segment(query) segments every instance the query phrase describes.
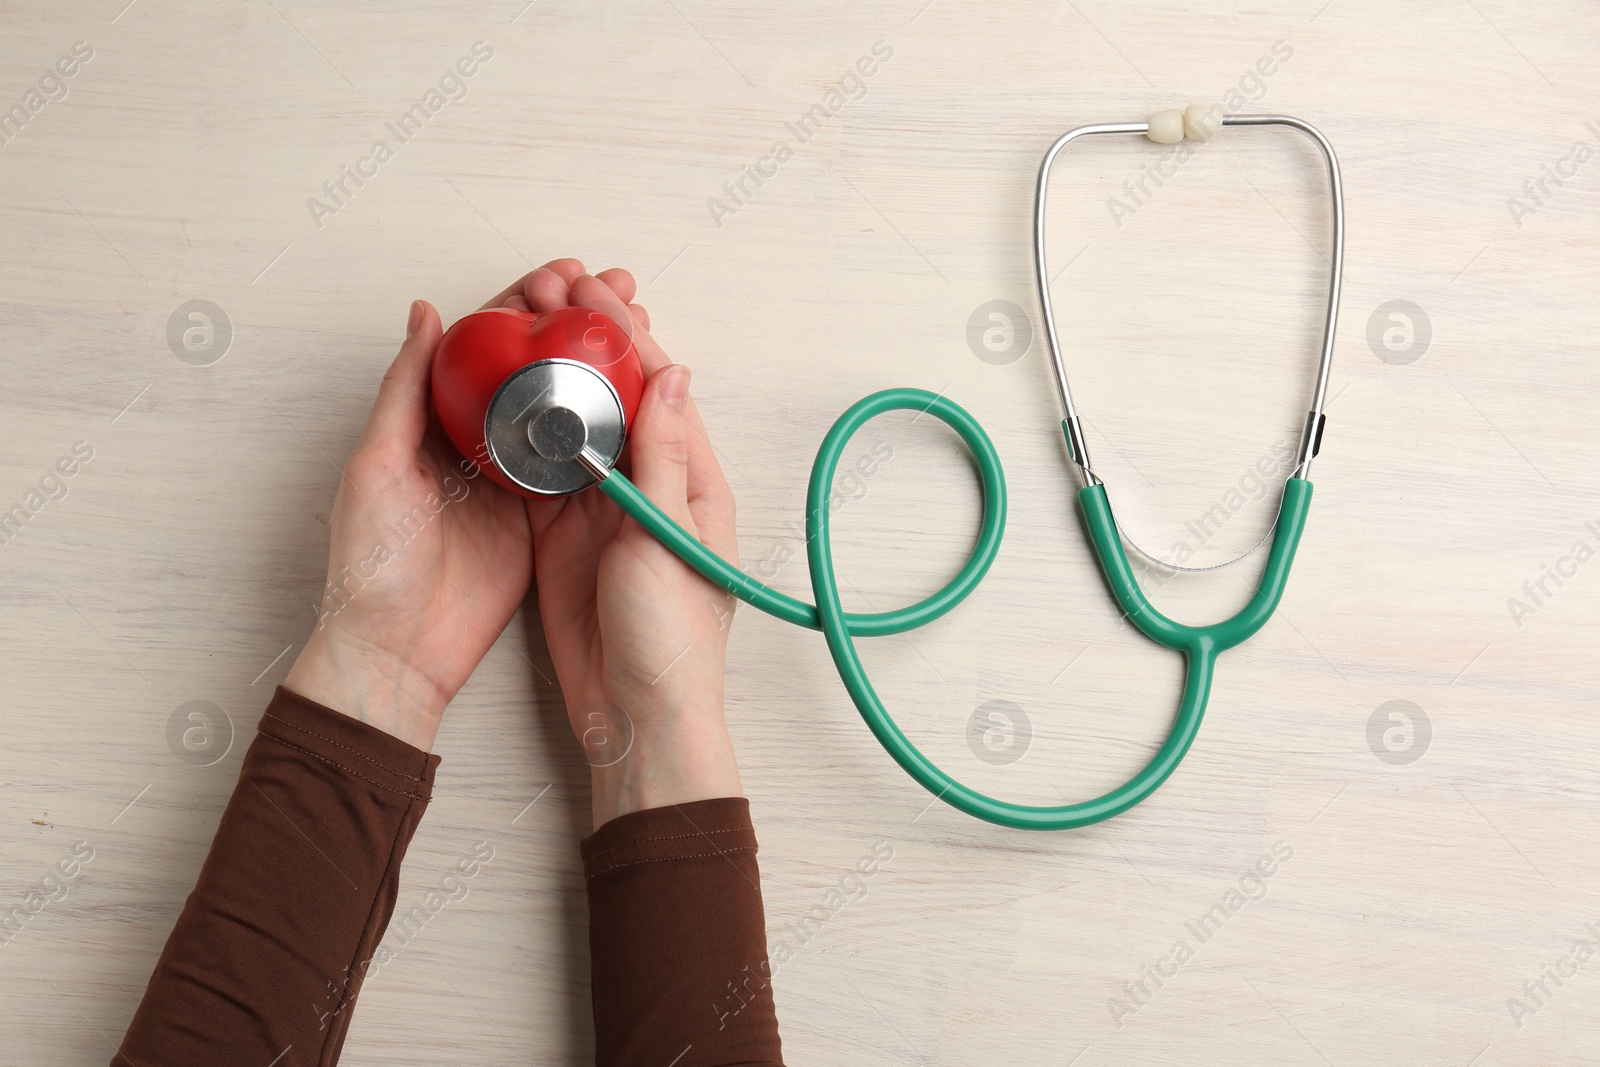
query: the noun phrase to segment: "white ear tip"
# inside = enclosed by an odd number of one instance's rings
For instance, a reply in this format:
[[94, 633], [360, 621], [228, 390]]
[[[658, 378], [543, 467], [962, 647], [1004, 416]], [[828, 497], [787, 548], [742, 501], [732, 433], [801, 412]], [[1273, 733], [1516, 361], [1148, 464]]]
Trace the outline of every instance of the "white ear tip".
[[1190, 139], [1202, 141], [1208, 140], [1218, 132], [1222, 124], [1222, 113], [1218, 107], [1195, 104], [1191, 104], [1183, 111], [1183, 124], [1184, 134]]
[[1164, 144], [1175, 144], [1183, 139], [1185, 132], [1184, 112], [1178, 109], [1169, 109], [1155, 112], [1149, 117], [1147, 135], [1150, 140]]

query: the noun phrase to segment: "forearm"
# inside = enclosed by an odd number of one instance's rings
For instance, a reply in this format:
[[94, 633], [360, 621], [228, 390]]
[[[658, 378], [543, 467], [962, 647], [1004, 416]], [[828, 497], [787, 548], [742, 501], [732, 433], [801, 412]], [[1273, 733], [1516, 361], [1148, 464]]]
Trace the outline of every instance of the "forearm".
[[280, 687], [266, 710], [196, 885], [176, 923], [113, 1065], [159, 1063], [169, 1067], [238, 1063], [325, 1067], [337, 1061], [357, 991], [394, 907], [400, 861], [426, 807], [438, 759], [395, 737]]
[[754, 836], [747, 801], [738, 796], [654, 807], [611, 820], [582, 843], [590, 910], [591, 978], [598, 1067], [684, 1061], [707, 1067], [736, 1064], [742, 1067], [781, 1067], [781, 1048], [773, 1002]]

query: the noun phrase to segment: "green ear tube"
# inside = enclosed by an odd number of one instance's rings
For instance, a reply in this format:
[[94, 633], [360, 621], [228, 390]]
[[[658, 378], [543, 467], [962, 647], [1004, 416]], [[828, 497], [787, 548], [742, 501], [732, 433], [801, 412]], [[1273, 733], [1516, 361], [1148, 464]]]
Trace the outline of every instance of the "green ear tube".
[[[825, 436], [810, 475], [806, 520], [808, 560], [815, 604], [808, 604], [766, 586], [720, 558], [667, 516], [623, 475], [614, 471], [599, 482], [602, 491], [668, 548], [712, 582], [755, 607], [784, 621], [822, 631], [843, 683], [871, 732], [901, 767], [928, 791], [964, 813], [1007, 827], [1042, 830], [1076, 829], [1115, 816], [1145, 799], [1170, 776], [1191, 746], [1204, 713], [1216, 656], [1259, 630], [1279, 603], [1305, 522], [1313, 487], [1305, 479], [1291, 478], [1286, 483], [1271, 553], [1255, 595], [1233, 618], [1209, 626], [1191, 627], [1172, 621], [1153, 608], [1136, 581], [1121, 543], [1103, 484], [1085, 488], [1076, 495], [1095, 551], [1116, 600], [1142, 632], [1160, 644], [1184, 653], [1188, 671], [1175, 722], [1157, 754], [1126, 783], [1090, 801], [1052, 806], [1029, 806], [999, 800], [963, 785], [929, 760], [900, 730], [873, 687], [855, 647], [855, 638], [900, 633], [931, 623], [955, 607], [980, 584], [998, 552], [1006, 516], [1006, 487], [997, 451], [979, 423], [956, 403], [926, 390], [899, 388], [871, 394], [845, 410]], [[840, 458], [851, 437], [873, 417], [892, 410], [914, 410], [938, 417], [956, 432], [972, 452], [982, 484], [983, 516], [976, 546], [956, 576], [931, 596], [905, 607], [879, 613], [851, 613], [843, 609], [832, 559], [829, 520], [831, 489]]]

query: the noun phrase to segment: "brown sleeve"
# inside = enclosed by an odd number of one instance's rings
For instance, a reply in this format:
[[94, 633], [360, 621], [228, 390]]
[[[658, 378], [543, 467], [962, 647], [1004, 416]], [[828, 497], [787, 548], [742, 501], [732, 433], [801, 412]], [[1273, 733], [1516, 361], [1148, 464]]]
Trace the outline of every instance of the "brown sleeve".
[[399, 865], [427, 804], [438, 759], [384, 732], [278, 687], [266, 710], [202, 870], [161, 956], [113, 1066], [251, 1064], [278, 1067], [326, 1067], [337, 1062], [361, 979], [395, 906]]
[[589, 899], [592, 991], [597, 1067], [658, 1063], [684, 1067], [781, 1067], [781, 1049], [771, 987], [754, 832], [745, 798], [724, 798], [635, 812], [610, 821], [581, 843]]

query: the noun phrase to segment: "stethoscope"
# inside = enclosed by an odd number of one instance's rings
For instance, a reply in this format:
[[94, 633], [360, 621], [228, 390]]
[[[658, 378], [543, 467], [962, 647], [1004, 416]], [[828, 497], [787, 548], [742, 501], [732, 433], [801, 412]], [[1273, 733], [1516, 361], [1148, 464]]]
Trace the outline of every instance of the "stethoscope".
[[[1289, 116], [1223, 114], [1197, 106], [1156, 113], [1146, 122], [1085, 125], [1061, 135], [1045, 154], [1038, 177], [1034, 216], [1034, 267], [1050, 357], [1064, 416], [1061, 430], [1082, 487], [1076, 495], [1092, 547], [1118, 605], [1146, 636], [1186, 657], [1186, 680], [1174, 723], [1156, 754], [1124, 784], [1084, 802], [1035, 807], [996, 799], [954, 779], [911, 742], [889, 714], [860, 660], [855, 638], [904, 633], [940, 618], [977, 588], [998, 553], [1007, 509], [1005, 481], [997, 452], [983, 428], [965, 409], [942, 395], [913, 387], [889, 389], [866, 396], [846, 410], [826, 433], [812, 468], [807, 494], [806, 541], [814, 605], [788, 596], [740, 571], [681, 528], [616, 468], [643, 384], [637, 354], [623, 329], [600, 314], [575, 307], [542, 315], [499, 308], [470, 315], [450, 327], [434, 360], [434, 399], [443, 427], [458, 447], [498, 483], [530, 495], [562, 495], [596, 485], [629, 516], [711, 582], [758, 609], [785, 621], [822, 632], [844, 685], [872, 734], [896, 762], [935, 797], [970, 815], [1007, 827], [1044, 830], [1079, 828], [1116, 816], [1147, 798], [1173, 773], [1190, 748], [1201, 724], [1218, 655], [1254, 635], [1272, 615], [1282, 597], [1308, 512], [1313, 487], [1306, 477], [1320, 446], [1339, 298], [1344, 236], [1342, 186], [1333, 147], [1315, 127]], [[1052, 163], [1067, 143], [1094, 134], [1142, 134], [1159, 143], [1209, 139], [1222, 126], [1286, 126], [1308, 135], [1325, 157], [1332, 204], [1333, 239], [1326, 319], [1313, 399], [1280, 504], [1267, 561], [1253, 597], [1234, 617], [1203, 627], [1180, 624], [1154, 609], [1135, 578], [1102, 481], [1092, 467], [1063, 364], [1048, 286], [1045, 247], [1046, 198]], [[932, 415], [953, 429], [971, 451], [981, 478], [983, 513], [976, 545], [956, 576], [937, 592], [904, 608], [872, 613], [847, 612], [842, 605], [829, 534], [831, 487], [847, 442], [871, 419], [897, 409]]]

